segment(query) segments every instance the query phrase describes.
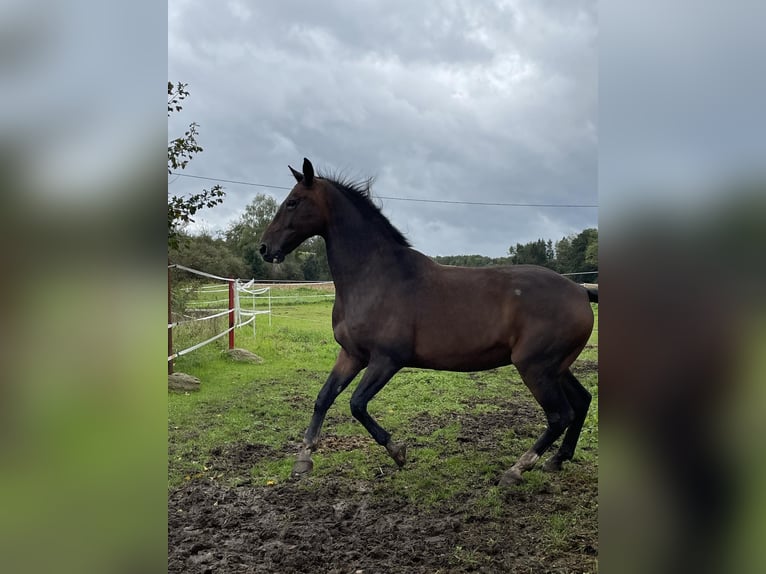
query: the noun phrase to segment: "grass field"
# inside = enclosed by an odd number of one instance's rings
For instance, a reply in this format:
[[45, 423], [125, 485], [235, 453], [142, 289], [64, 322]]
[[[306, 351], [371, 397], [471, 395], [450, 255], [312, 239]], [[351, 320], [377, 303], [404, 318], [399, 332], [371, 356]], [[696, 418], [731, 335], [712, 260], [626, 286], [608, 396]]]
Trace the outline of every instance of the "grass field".
[[[251, 325], [236, 331], [236, 346], [248, 349], [264, 359], [260, 364], [235, 363], [222, 354], [224, 339], [177, 360], [175, 369], [201, 378], [200, 392], [168, 394], [168, 485], [171, 493], [191, 484], [213, 484], [221, 488], [246, 488], [261, 492], [320, 492], [342, 485], [361, 490], [365, 497], [400, 501], [401, 505], [420, 511], [483, 517], [499, 527], [508, 522], [508, 494], [495, 485], [500, 474], [528, 449], [545, 426], [544, 415], [512, 366], [478, 373], [456, 373], [406, 369], [397, 374], [369, 405], [370, 413], [391, 433], [394, 440], [408, 445], [408, 462], [400, 471], [386, 453], [351, 416], [348, 404], [355, 383], [343, 392], [328, 413], [319, 450], [313, 455], [314, 472], [296, 484], [289, 476], [297, 451], [310, 418], [316, 396], [339, 352], [331, 330], [331, 301], [319, 299], [309, 304], [274, 305], [271, 328], [267, 316], [257, 316], [255, 337]], [[565, 564], [575, 547], [579, 562], [584, 555], [589, 569], [595, 569], [593, 546], [597, 546], [597, 481], [598, 433], [597, 341], [598, 322], [590, 342], [572, 369], [594, 397], [574, 461], [554, 475], [536, 469], [526, 474], [525, 484], [515, 488], [515, 496], [548, 496], [556, 511], [527, 516], [543, 541], [543, 551], [557, 555]], [[470, 539], [453, 545], [448, 563], [470, 569], [471, 562], [493, 564], [497, 556], [472, 549]], [[572, 504], [571, 492], [586, 492], [582, 504]]]
[[[331, 328], [331, 301], [310, 304], [274, 306], [271, 328], [265, 315], [257, 317], [256, 336], [249, 326], [236, 330], [236, 346], [253, 351], [265, 360], [262, 364], [244, 364], [231, 361], [223, 355], [224, 339], [176, 360], [176, 371], [192, 374], [203, 381], [200, 393], [169, 395], [169, 486], [176, 486], [188, 477], [216, 472], [203, 464], [211, 449], [235, 443], [262, 444], [287, 455], [297, 446], [309, 421], [317, 393], [334, 363], [338, 350]], [[529, 405], [531, 411], [539, 409], [513, 367], [477, 373], [456, 373], [408, 369], [399, 372], [370, 405], [370, 412], [399, 441], [410, 443], [412, 462], [429, 471], [445, 467], [442, 458], [460, 433], [460, 413], [499, 412], [510, 399]], [[315, 473], [345, 471], [368, 479], [382, 466], [394, 464], [351, 416], [347, 405], [354, 387], [353, 382], [330, 409], [322, 436], [359, 443], [359, 448], [337, 450], [323, 449], [315, 456]], [[525, 421], [529, 429], [497, 428], [497, 438], [508, 452], [506, 460], [484, 461], [479, 453], [448, 461], [453, 479], [435, 491], [428, 479], [422, 490], [411, 483], [408, 496], [430, 500], [448, 496], [458, 488], [462, 473], [480, 470], [489, 478], [502, 467], [498, 463], [511, 463], [530, 446], [528, 437], [543, 429], [544, 419], [541, 409], [536, 421]], [[597, 361], [596, 330], [575, 367], [576, 375], [595, 397], [581, 437], [579, 458], [596, 460], [598, 435], [598, 400], [597, 373], [590, 367]], [[232, 482], [251, 478], [262, 484], [287, 480], [293, 460], [288, 457], [269, 459], [252, 469], [252, 477], [219, 475], [220, 480]], [[423, 419], [444, 420], [447, 424], [428, 435], [420, 434], [415, 422]], [[536, 481], [534, 470], [529, 480]]]

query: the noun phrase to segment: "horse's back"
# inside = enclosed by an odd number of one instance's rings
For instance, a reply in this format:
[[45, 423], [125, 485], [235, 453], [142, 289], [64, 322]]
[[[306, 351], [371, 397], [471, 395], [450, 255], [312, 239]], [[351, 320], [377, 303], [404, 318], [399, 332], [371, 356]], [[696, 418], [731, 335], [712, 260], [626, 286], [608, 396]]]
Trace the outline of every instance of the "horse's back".
[[541, 347], [561, 347], [563, 354], [578, 353], [592, 330], [593, 316], [586, 291], [573, 282], [546, 268], [524, 265], [504, 267], [480, 268], [449, 267], [435, 264], [424, 272], [422, 287], [419, 291], [414, 312], [416, 317], [415, 348], [416, 366], [454, 370], [482, 370], [516, 362], [516, 355], [531, 353], [530, 340]]

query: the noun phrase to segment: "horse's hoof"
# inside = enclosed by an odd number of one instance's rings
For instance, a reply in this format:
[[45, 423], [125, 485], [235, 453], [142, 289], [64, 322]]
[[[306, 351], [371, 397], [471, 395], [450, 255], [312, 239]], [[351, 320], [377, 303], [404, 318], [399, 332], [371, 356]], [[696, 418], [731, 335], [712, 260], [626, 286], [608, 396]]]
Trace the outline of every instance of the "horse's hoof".
[[298, 459], [294, 464], [292, 471], [292, 476], [297, 477], [311, 473], [313, 469], [313, 461], [310, 459], [302, 460]]
[[546, 461], [542, 466], [542, 470], [546, 472], [558, 472], [562, 470], [562, 466], [563, 462], [554, 456]]
[[308, 474], [313, 470], [313, 462], [311, 459], [311, 451], [307, 449], [302, 449], [298, 454], [292, 470], [292, 476], [295, 477]]
[[386, 446], [386, 449], [388, 453], [400, 468], [405, 464], [406, 460], [406, 445], [402, 444], [397, 444], [389, 442]]
[[523, 483], [523, 478], [521, 472], [515, 468], [511, 468], [505, 472], [502, 476], [499, 481], [499, 486], [503, 487], [514, 486]]

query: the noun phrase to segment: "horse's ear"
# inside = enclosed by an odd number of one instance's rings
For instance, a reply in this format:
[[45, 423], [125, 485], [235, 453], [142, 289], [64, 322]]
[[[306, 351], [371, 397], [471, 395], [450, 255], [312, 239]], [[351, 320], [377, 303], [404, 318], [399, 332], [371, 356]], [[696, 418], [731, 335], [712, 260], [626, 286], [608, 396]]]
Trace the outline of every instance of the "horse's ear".
[[314, 171], [313, 166], [310, 161], [306, 158], [304, 158], [303, 164], [304, 186], [309, 187], [312, 185], [314, 177]]
[[290, 166], [288, 164], [288, 167], [298, 183], [299, 183], [304, 180], [304, 175], [299, 172]]

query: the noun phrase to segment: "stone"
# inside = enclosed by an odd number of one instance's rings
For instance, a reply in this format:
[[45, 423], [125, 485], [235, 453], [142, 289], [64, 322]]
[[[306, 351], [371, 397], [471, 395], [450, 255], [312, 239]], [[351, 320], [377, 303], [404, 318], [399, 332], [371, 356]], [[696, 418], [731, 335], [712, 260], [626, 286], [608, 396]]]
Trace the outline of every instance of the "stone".
[[240, 362], [255, 363], [262, 363], [263, 359], [257, 355], [247, 350], [238, 348], [236, 348], [225, 351], [226, 355], [233, 360]]
[[168, 375], [168, 389], [175, 391], [198, 391], [200, 387], [200, 380], [196, 377], [183, 373], [176, 372], [172, 374]]

